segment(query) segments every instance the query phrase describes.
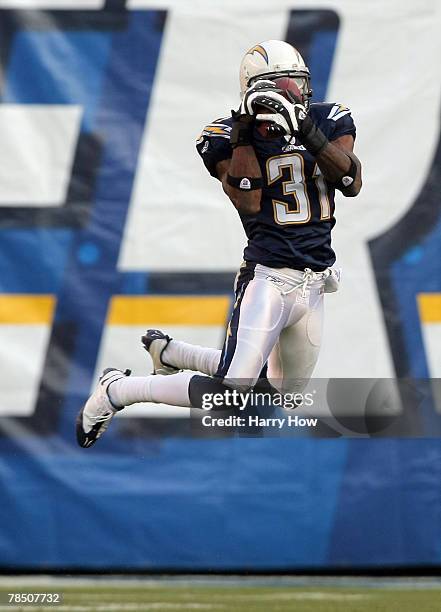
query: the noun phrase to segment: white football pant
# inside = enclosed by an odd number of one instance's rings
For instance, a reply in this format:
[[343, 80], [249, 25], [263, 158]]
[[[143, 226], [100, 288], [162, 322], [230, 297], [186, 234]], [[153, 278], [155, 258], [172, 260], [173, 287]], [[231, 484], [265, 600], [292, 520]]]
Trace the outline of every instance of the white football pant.
[[254, 386], [258, 379], [265, 375], [276, 389], [285, 393], [302, 392], [310, 378], [318, 358], [322, 334], [324, 293], [337, 291], [340, 271], [329, 268], [323, 272], [299, 271], [288, 268], [277, 269], [247, 262], [242, 266], [236, 278], [235, 289], [236, 298], [222, 351], [196, 346], [173, 340], [164, 353], [165, 360], [182, 369], [191, 369], [222, 379], [226, 385], [240, 388]]

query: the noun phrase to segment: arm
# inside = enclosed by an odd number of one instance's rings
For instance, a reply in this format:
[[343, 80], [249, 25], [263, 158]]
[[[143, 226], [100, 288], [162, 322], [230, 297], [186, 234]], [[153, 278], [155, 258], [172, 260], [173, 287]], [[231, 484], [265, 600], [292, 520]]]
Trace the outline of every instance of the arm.
[[254, 150], [252, 146], [241, 146], [233, 149], [233, 154], [231, 159], [220, 161], [216, 166], [217, 175], [222, 184], [223, 190], [228, 196], [235, 207], [241, 214], [255, 214], [260, 211], [262, 190], [258, 189], [250, 191], [242, 191], [232, 186], [227, 183], [227, 175], [229, 174], [234, 177], [262, 178], [262, 174]]
[[[346, 196], [352, 197], [357, 195], [361, 188], [361, 164], [353, 152], [354, 137], [348, 133], [330, 141], [310, 117], [303, 104], [291, 102], [277, 91], [268, 90], [255, 97], [255, 102], [267, 109], [267, 113], [257, 115], [257, 119], [268, 121], [272, 123], [273, 133], [297, 135], [300, 141], [315, 158], [325, 178], [337, 188]], [[343, 117], [350, 112], [347, 108]], [[354, 125], [351, 118], [350, 124]]]
[[344, 135], [331, 142], [328, 142], [318, 154], [316, 158], [317, 163], [326, 179], [331, 183], [337, 181], [349, 171], [352, 159], [356, 166], [356, 175], [353, 183], [348, 187], [341, 190], [346, 197], [353, 197], [359, 194], [362, 185], [361, 172], [361, 163], [353, 152], [354, 138], [350, 135]]
[[[232, 152], [230, 157], [224, 156], [209, 172], [220, 180], [224, 191], [240, 214], [247, 215], [257, 214], [261, 210], [262, 187], [263, 181], [262, 174], [253, 145], [253, 132], [255, 116], [255, 102], [263, 92], [277, 90], [275, 83], [269, 80], [259, 80], [248, 88], [244, 94], [238, 111], [232, 111], [232, 124], [229, 143]], [[201, 155], [205, 151], [203, 146], [201, 151]], [[243, 179], [247, 182], [248, 186], [244, 185]]]

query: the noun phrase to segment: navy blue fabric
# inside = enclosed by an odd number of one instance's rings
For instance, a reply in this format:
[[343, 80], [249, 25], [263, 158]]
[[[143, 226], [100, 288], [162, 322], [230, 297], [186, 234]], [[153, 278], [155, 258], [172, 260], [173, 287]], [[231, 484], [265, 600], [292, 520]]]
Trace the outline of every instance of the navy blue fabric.
[[66, 440], [61, 451], [60, 440], [48, 440], [44, 446], [35, 439], [27, 439], [28, 449], [1, 447], [0, 562], [0, 568], [78, 568], [167, 569], [276, 569], [352, 567], [417, 564], [440, 565], [441, 446], [438, 440], [376, 440], [242, 439], [209, 440], [171, 439], [119, 443], [111, 434], [90, 450], [78, 451]]
[[[274, 139], [265, 139], [255, 128], [254, 135], [254, 146], [264, 180], [261, 209], [257, 215], [239, 215], [248, 239], [248, 243], [244, 251], [244, 260], [277, 268], [286, 267], [302, 270], [308, 267], [316, 271], [321, 271], [335, 263], [335, 255], [331, 245], [331, 231], [335, 224], [334, 209], [334, 187], [325, 182], [331, 213], [329, 218], [323, 218], [320, 202], [320, 195], [316, 178], [317, 174], [316, 159], [298, 142], [288, 144], [286, 138]], [[291, 155], [301, 156], [301, 164], [305, 189], [310, 208], [310, 217], [307, 222], [282, 224], [275, 219], [274, 202], [284, 202], [290, 212], [295, 212], [299, 205], [297, 195], [285, 193], [284, 183], [293, 179], [290, 169], [285, 167], [279, 180], [270, 183], [268, 176], [267, 163], [270, 158]], [[212, 175], [216, 177], [216, 163], [231, 157], [232, 151], [229, 142], [229, 130], [231, 126], [231, 118], [223, 118], [215, 121], [206, 128], [197, 144], [197, 148], [207, 169]], [[356, 129], [350, 112], [340, 105], [327, 103], [311, 104], [310, 116], [331, 141], [345, 135], [356, 136]]]
[[246, 287], [254, 277], [255, 264], [247, 263], [239, 271], [235, 289], [235, 301], [229, 323], [227, 327], [227, 332], [221, 355], [218, 369], [215, 375], [220, 378], [225, 377], [235, 353], [237, 342], [237, 335], [239, 327], [240, 310]]

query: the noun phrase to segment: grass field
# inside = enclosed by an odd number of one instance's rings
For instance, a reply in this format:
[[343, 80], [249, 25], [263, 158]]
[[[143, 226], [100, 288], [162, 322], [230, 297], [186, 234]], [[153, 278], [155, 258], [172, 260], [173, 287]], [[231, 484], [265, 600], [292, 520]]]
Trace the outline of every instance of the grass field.
[[[380, 581], [377, 588], [373, 580], [368, 586], [329, 586], [329, 582], [320, 583], [316, 579], [313, 586], [305, 584], [297, 585], [284, 581], [272, 586], [249, 580], [223, 581], [164, 580], [90, 581], [74, 581], [66, 582], [51, 580], [46, 584], [42, 581], [29, 583], [12, 581], [9, 585], [3, 578], [0, 587], [0, 610], [10, 611], [95, 612], [191, 611], [248, 612], [383, 612], [433, 612], [441, 610], [441, 585], [433, 584], [427, 585], [409, 582], [395, 585], [390, 583], [385, 586]], [[27, 604], [22, 606], [8, 604], [8, 593], [40, 593], [61, 592], [63, 597], [62, 604], [49, 606]]]

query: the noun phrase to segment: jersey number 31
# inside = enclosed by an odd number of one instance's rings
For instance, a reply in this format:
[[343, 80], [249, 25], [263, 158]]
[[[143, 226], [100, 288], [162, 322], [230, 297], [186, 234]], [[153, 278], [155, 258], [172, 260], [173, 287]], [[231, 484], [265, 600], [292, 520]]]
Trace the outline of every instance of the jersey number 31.
[[[289, 169], [290, 179], [282, 183], [283, 195], [294, 197], [295, 207], [294, 211], [288, 203], [273, 199], [274, 216], [276, 223], [281, 225], [292, 224], [306, 224], [312, 219], [311, 202], [308, 196], [303, 157], [297, 153], [269, 158], [266, 165], [268, 186], [283, 178], [283, 169]], [[312, 175], [318, 192], [320, 208], [320, 220], [331, 219], [331, 209], [325, 181], [317, 164]]]

